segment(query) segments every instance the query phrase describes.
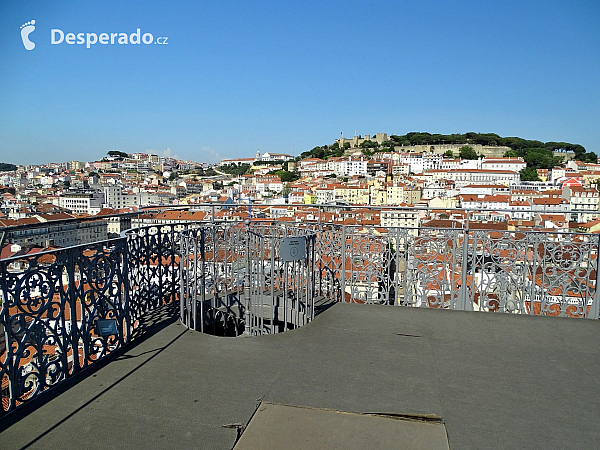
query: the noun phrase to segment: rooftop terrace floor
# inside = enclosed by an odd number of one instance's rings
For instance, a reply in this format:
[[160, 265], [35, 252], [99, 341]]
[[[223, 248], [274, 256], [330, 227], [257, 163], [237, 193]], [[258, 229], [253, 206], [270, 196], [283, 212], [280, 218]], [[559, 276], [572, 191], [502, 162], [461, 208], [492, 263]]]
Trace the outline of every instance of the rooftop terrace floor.
[[[450, 449], [533, 448], [597, 448], [600, 440], [600, 403], [597, 396], [600, 385], [599, 321], [394, 307], [337, 304], [316, 318], [312, 323], [292, 332], [262, 337], [220, 338], [187, 330], [177, 322], [161, 329], [4, 430], [0, 435], [1, 448], [46, 448], [79, 449], [122, 448], [185, 448], [232, 449], [240, 431], [250, 420], [261, 402], [349, 412], [412, 415], [436, 415], [444, 420]], [[390, 448], [374, 435], [370, 448]]]

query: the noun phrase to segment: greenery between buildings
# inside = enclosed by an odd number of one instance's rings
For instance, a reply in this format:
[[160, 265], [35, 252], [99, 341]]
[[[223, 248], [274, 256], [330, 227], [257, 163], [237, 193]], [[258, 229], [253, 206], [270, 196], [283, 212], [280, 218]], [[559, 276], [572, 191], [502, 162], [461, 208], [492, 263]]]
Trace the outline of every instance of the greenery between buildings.
[[463, 159], [474, 160], [479, 158], [479, 156], [471, 146], [466, 145], [459, 148], [459, 157]]
[[240, 176], [245, 174], [251, 166], [251, 164], [226, 164], [219, 167], [219, 171], [232, 175]]
[[287, 183], [295, 181], [299, 179], [300, 175], [296, 172], [291, 172], [287, 170], [283, 169], [279, 170], [276, 170], [268, 172], [268, 174], [277, 175], [283, 183]]
[[7, 163], [0, 163], [0, 172], [14, 171], [17, 170], [17, 166], [13, 164]]

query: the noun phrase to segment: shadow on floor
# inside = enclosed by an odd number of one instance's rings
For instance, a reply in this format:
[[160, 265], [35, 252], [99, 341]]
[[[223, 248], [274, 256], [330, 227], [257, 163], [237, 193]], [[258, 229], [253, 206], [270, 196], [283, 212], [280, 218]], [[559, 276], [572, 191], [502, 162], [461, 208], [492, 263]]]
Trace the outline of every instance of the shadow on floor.
[[153, 311], [148, 311], [140, 321], [138, 326], [132, 335], [132, 340], [126, 345], [76, 374], [54, 387], [43, 392], [36, 398], [18, 407], [0, 418], [0, 432], [5, 430], [37, 409], [49, 402], [77, 384], [91, 376], [111, 362], [121, 359], [127, 359], [141, 356], [148, 353], [155, 352], [152, 356], [99, 394], [68, 417], [59, 422], [55, 427], [59, 425], [85, 406], [141, 367], [174, 342], [180, 335], [164, 347], [159, 348], [134, 356], [125, 355], [144, 341], [178, 320], [179, 314], [179, 302], [175, 302], [161, 306]]

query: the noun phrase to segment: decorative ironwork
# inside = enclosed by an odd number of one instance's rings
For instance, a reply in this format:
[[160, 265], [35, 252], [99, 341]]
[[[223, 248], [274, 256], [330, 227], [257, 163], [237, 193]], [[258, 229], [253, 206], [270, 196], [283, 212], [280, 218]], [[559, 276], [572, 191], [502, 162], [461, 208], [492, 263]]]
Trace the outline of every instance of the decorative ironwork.
[[163, 305], [177, 300], [179, 295], [179, 270], [180, 260], [178, 240], [181, 231], [185, 229], [185, 225], [173, 224], [148, 226], [130, 231], [127, 236], [127, 269], [129, 284], [129, 319], [133, 330], [137, 329], [141, 320], [147, 312], [155, 309]]
[[[226, 335], [278, 333], [304, 325], [314, 318], [315, 300], [328, 299], [345, 302], [598, 319], [600, 292], [597, 288], [599, 235], [584, 234], [446, 229], [372, 228], [331, 224], [253, 223], [218, 223], [154, 225], [130, 231], [126, 237], [47, 252], [0, 260], [0, 378], [2, 385], [2, 416], [126, 345], [137, 336], [150, 312], [168, 303], [179, 302], [181, 320], [191, 328]], [[278, 243], [286, 237], [306, 236], [306, 256], [300, 260], [282, 260]], [[110, 324], [110, 332], [100, 332], [97, 321]]]
[[[2, 404], [4, 412], [11, 410], [121, 347], [128, 340], [129, 332], [126, 309], [128, 293], [126, 275], [123, 270], [126, 254], [125, 240], [120, 239], [8, 259], [0, 261], [2, 300], [2, 317], [3, 339], [0, 356], [0, 377], [2, 381]], [[118, 334], [102, 337], [96, 329], [97, 321], [102, 319], [115, 319], [117, 326]]]
[[[184, 324], [191, 328], [216, 334], [237, 335], [241, 332], [252, 335], [279, 333], [303, 325], [314, 317], [313, 302], [315, 293], [314, 234], [306, 229], [257, 223], [207, 224], [182, 233], [180, 245], [182, 257], [181, 264], [181, 318]], [[303, 235], [306, 239], [306, 255], [301, 260], [285, 261], [281, 256], [279, 248], [282, 238]]]
[[[179, 225], [161, 225], [137, 229], [127, 237], [7, 259], [0, 261], [0, 290], [2, 294], [2, 306], [0, 310], [0, 372], [2, 404], [1, 415], [28, 401], [125, 345], [140, 328], [140, 320], [144, 315], [162, 305], [178, 299], [179, 275], [178, 234], [183, 227]], [[99, 320], [115, 320], [117, 334], [100, 333], [97, 325]]]

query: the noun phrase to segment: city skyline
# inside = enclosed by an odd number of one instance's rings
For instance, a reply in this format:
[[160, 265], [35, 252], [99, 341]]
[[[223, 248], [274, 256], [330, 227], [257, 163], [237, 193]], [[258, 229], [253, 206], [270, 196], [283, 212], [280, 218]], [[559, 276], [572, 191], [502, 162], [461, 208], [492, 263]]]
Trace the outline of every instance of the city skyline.
[[[484, 5], [469, 1], [454, 2], [450, 7], [440, 0], [418, 5], [402, 2], [353, 2], [286, 4], [263, 2], [250, 5], [238, 3], [138, 2], [59, 6], [36, 0], [28, 3], [4, 5], [0, 25], [1, 77], [0, 146], [1, 162], [29, 164], [101, 158], [110, 150], [154, 153], [203, 162], [254, 155], [256, 151], [298, 154], [318, 145], [329, 144], [343, 132], [346, 137], [382, 132], [401, 134], [411, 131], [438, 133], [488, 132], [545, 141], [567, 141], [581, 145], [600, 154], [597, 107], [600, 90], [595, 79], [600, 63], [596, 45], [600, 34], [595, 25], [600, 6], [590, 1], [533, 3], [505, 2], [501, 5]], [[51, 29], [77, 33], [134, 33], [139, 30], [168, 38], [168, 45], [75, 45], [51, 43]], [[28, 35], [36, 47], [29, 51], [22, 44], [21, 28], [35, 19], [35, 30]]]

